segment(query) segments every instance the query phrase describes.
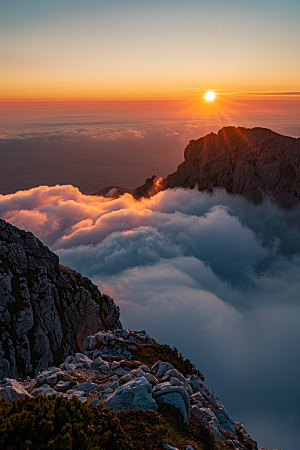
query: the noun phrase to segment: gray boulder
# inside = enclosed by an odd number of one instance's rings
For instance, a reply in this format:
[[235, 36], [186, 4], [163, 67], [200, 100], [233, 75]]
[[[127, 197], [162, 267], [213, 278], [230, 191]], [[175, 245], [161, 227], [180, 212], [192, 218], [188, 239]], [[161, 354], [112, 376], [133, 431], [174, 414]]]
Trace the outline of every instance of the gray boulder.
[[43, 385], [39, 387], [32, 390], [32, 394], [35, 394], [44, 395], [48, 396], [53, 394], [60, 395], [60, 394], [53, 389], [47, 384], [43, 384]]
[[108, 407], [112, 407], [115, 411], [138, 410], [142, 410], [157, 411], [158, 407], [156, 402], [152, 397], [151, 393], [152, 385], [148, 383], [145, 377], [141, 377], [130, 381], [123, 385], [118, 388], [110, 398], [106, 401], [105, 406]]
[[190, 403], [189, 396], [184, 388], [177, 386], [171, 386], [171, 384], [167, 382], [158, 385], [154, 387], [153, 391], [153, 397], [158, 404], [159, 405], [163, 405], [161, 404], [168, 403], [174, 405], [179, 411], [185, 423], [189, 423], [190, 413]]
[[12, 379], [3, 378], [0, 383], [0, 398], [4, 398], [6, 401], [15, 400], [28, 396], [31, 397], [31, 396], [21, 384], [16, 381], [18, 380]]
[[158, 371], [157, 369], [156, 375], [158, 378], [162, 378], [169, 370], [174, 369], [174, 367], [171, 363], [167, 362], [162, 362], [159, 366]]

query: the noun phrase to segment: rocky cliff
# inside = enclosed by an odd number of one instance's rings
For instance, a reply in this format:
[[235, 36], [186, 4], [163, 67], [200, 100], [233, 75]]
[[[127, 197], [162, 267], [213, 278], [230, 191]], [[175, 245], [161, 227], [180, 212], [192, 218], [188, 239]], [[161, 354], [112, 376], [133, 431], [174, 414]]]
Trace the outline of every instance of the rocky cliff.
[[180, 187], [187, 188], [198, 186], [200, 191], [211, 191], [217, 188], [223, 188], [229, 193], [242, 195], [254, 203], [260, 203], [265, 196], [269, 196], [282, 206], [289, 208], [297, 204], [300, 199], [300, 138], [294, 138], [280, 135], [270, 130], [262, 128], [247, 129], [240, 127], [225, 127], [216, 134], [212, 133], [197, 140], [192, 140], [186, 148], [184, 155], [185, 161], [177, 167], [177, 171], [162, 180], [154, 176], [146, 181], [145, 185], [137, 188], [134, 194], [136, 198], [148, 197], [161, 190]]
[[7, 376], [14, 378], [18, 376], [32, 375], [54, 364], [58, 364], [76, 350], [80, 350], [86, 337], [100, 330], [111, 330], [122, 327], [119, 318], [119, 309], [111, 298], [100, 293], [97, 287], [91, 281], [74, 271], [59, 264], [59, 258], [45, 246], [31, 233], [20, 230], [0, 219], [0, 321], [1, 325], [0, 344], [0, 377]]

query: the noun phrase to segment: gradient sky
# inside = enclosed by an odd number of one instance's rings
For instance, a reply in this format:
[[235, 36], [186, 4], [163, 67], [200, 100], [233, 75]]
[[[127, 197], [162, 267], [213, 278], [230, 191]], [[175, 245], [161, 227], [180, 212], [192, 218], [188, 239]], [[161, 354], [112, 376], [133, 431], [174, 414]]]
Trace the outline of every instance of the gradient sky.
[[120, 1], [114, 0], [54, 0], [50, 2], [42, 0], [12, 0], [6, 3], [2, 0], [0, 20], [0, 59], [1, 63], [0, 80], [0, 100], [31, 99], [92, 99], [181, 98], [195, 96], [210, 88], [219, 89], [223, 92], [234, 91], [299, 91], [300, 57], [300, 30], [299, 26], [300, 4], [299, 0], [213, 0], [209, 2], [201, 0]]

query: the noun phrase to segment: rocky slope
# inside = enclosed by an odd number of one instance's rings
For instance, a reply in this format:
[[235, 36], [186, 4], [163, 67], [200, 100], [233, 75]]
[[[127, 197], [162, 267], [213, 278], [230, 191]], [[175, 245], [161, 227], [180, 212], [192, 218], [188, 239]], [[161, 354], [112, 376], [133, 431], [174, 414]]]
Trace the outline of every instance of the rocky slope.
[[[64, 362], [58, 367], [52, 367], [39, 373], [33, 378], [27, 378], [19, 381], [5, 378], [0, 381], [0, 397], [8, 401], [36, 394], [49, 395], [55, 394], [71, 398], [75, 396], [82, 402], [87, 402], [90, 406], [111, 407], [117, 413], [129, 411], [140, 411], [152, 413], [160, 410], [166, 405], [172, 405], [179, 413], [183, 421], [188, 424], [191, 420], [208, 429], [223, 446], [214, 448], [245, 450], [257, 449], [257, 444], [247, 433], [243, 424], [232, 420], [221, 401], [214, 392], [209, 389], [204, 382], [202, 374], [192, 373], [181, 373], [171, 362], [158, 360], [153, 364], [148, 363], [159, 349], [159, 345], [145, 331], [139, 332], [131, 332], [127, 330], [119, 329], [114, 331], [99, 332], [86, 338], [83, 345], [84, 353], [77, 353], [73, 356], [68, 356]], [[171, 450], [177, 449], [165, 442], [163, 448]], [[190, 444], [188, 450], [196, 450]], [[140, 360], [135, 359], [138, 354]], [[181, 362], [178, 357], [177, 364]]]
[[59, 258], [45, 246], [31, 233], [20, 230], [0, 219], [0, 321], [1, 325], [0, 344], [0, 377], [6, 376], [11, 377], [33, 375], [39, 371], [45, 369], [53, 364], [60, 364], [63, 359], [74, 353], [75, 349], [80, 350], [86, 337], [96, 331], [120, 328], [119, 309], [110, 297], [100, 293], [97, 287], [91, 281], [70, 269], [59, 265]]
[[192, 140], [186, 148], [184, 155], [185, 161], [180, 165], [175, 172], [163, 180], [156, 177], [147, 180], [144, 185], [136, 189], [134, 196], [137, 198], [150, 196], [161, 190], [180, 187], [187, 188], [198, 186], [200, 191], [211, 191], [217, 188], [223, 188], [229, 193], [242, 195], [252, 202], [257, 203], [261, 202], [264, 197], [268, 196], [275, 200], [281, 206], [289, 208], [297, 204], [300, 199], [300, 138], [294, 138], [280, 135], [270, 130], [262, 128], [247, 129], [240, 127], [225, 127], [216, 134], [212, 133], [197, 140]]
[[[75, 396], [82, 402], [89, 405], [96, 416], [104, 413], [103, 407], [110, 407], [125, 426], [130, 420], [135, 423], [140, 420], [146, 431], [150, 425], [158, 428], [145, 448], [151, 450], [160, 448], [168, 450], [177, 450], [177, 446], [191, 450], [203, 449], [208, 450], [257, 450], [257, 444], [246, 431], [242, 423], [233, 421], [219, 397], [205, 385], [203, 375], [175, 349], [159, 344], [144, 331], [134, 331], [124, 330], [119, 320], [119, 310], [110, 297], [101, 294], [96, 286], [89, 280], [71, 269], [59, 265], [58, 257], [39, 241], [33, 234], [21, 230], [0, 219], [0, 399], [11, 401], [36, 395], [56, 395], [70, 399]], [[169, 421], [163, 416], [167, 407], [176, 412]], [[180, 437], [174, 417], [178, 417], [183, 430]], [[134, 450], [142, 448], [139, 442], [129, 448]], [[5, 411], [0, 400], [0, 420]], [[176, 436], [171, 437], [169, 430], [173, 427]], [[141, 417], [132, 416], [137, 410], [141, 413]], [[0, 430], [0, 441], [5, 429]], [[143, 443], [143, 436], [139, 436]]]

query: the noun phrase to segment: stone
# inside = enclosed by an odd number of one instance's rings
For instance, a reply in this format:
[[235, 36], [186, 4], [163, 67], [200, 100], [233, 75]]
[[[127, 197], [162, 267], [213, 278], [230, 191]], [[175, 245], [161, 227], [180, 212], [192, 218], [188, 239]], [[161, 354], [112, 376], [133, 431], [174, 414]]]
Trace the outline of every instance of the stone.
[[23, 386], [19, 383], [15, 379], [3, 378], [0, 383], [0, 398], [4, 398], [7, 401], [16, 400], [24, 397], [27, 396], [31, 397], [31, 396]]
[[74, 382], [68, 381], [59, 381], [53, 388], [55, 391], [64, 393], [69, 390], [71, 389], [74, 384]]
[[161, 378], [170, 370], [175, 368], [174, 367], [171, 363], [167, 362], [162, 362], [159, 366], [159, 367], [156, 373], [156, 377]]
[[122, 377], [130, 372], [126, 370], [122, 368], [123, 369], [118, 369], [115, 371], [114, 372], [118, 377]]
[[111, 370], [115, 370], [120, 368], [120, 362], [114, 361], [113, 362], [111, 365]]
[[145, 365], [140, 365], [139, 368], [139, 370], [140, 368], [143, 372], [150, 373], [150, 369]]
[[145, 377], [141, 377], [130, 381], [123, 385], [118, 388], [110, 398], [106, 401], [105, 406], [108, 407], [112, 407], [116, 411], [136, 410], [140, 410], [157, 411], [158, 407], [156, 401], [152, 398], [151, 391], [152, 387], [150, 383], [148, 383]]
[[53, 394], [60, 395], [60, 394], [53, 389], [47, 384], [43, 384], [43, 385], [39, 387], [32, 390], [32, 394], [34, 394], [36, 393], [40, 395], [44, 395], [48, 396]]
[[132, 376], [139, 377], [143, 377], [145, 374], [143, 370], [139, 369], [134, 369], [132, 370], [128, 373]]
[[159, 359], [156, 363], [155, 362], [151, 368], [152, 371], [157, 372], [159, 368], [162, 363], [161, 359], [160, 361]]
[[152, 394], [153, 392], [153, 397], [159, 406], [164, 403], [168, 403], [174, 405], [179, 411], [182, 416], [185, 423], [189, 423], [190, 413], [190, 403], [189, 396], [184, 388], [177, 386], [171, 386], [171, 384], [167, 382], [156, 385], [153, 389]]
[[103, 362], [98, 368], [99, 371], [105, 374], [108, 374], [112, 372], [110, 366], [110, 365], [107, 361], [103, 361]]
[[176, 378], [181, 381], [181, 382], [186, 383], [186, 379], [185, 378], [178, 370], [173, 368], [173, 369], [168, 370], [162, 378], [164, 379], [162, 380], [169, 380], [171, 377]]
[[213, 411], [218, 421], [219, 425], [222, 429], [224, 432], [229, 431], [233, 436], [237, 441], [238, 439], [236, 434], [236, 430], [234, 422], [228, 414], [226, 410], [222, 409], [217, 409], [213, 408]]
[[121, 379], [121, 380], [125, 381], [126, 384], [127, 382], [132, 380], [132, 376], [130, 374], [126, 374], [122, 376]]
[[88, 380], [88, 381], [81, 383], [77, 386], [78, 391], [90, 392], [91, 391], [98, 387], [99, 385]]
[[152, 381], [157, 384], [160, 382], [151, 374], [149, 373], [144, 373], [143, 375], [147, 380], [148, 381]]
[[169, 381], [170, 381], [171, 386], [177, 386], [184, 387], [184, 383], [179, 380], [176, 378], [171, 377]]
[[104, 362], [100, 356], [99, 356], [93, 361], [92, 366], [93, 369], [98, 369], [103, 363]]
[[96, 398], [92, 400], [88, 405], [89, 406], [95, 406], [99, 404], [99, 400]]
[[83, 367], [86, 369], [91, 369], [92, 367], [93, 361], [85, 355], [80, 353], [76, 353], [75, 356], [75, 361], [77, 368], [78, 366], [78, 364], [82, 364], [82, 368]]
[[253, 440], [247, 432], [242, 422], [236, 422], [234, 423], [238, 436], [239, 434], [239, 440], [243, 442], [244, 443], [251, 442], [255, 450], [258, 450], [258, 446], [256, 441]]
[[71, 398], [74, 396], [76, 396], [79, 400], [84, 401], [88, 399], [85, 396], [85, 392], [76, 388], [77, 389], [72, 389], [67, 391], [66, 393], [70, 399]]
[[47, 384], [51, 386], [52, 387], [57, 384], [58, 378], [57, 379], [58, 375], [63, 373], [60, 368], [54, 367], [52, 367], [42, 372], [38, 373], [36, 377], [36, 382], [41, 385], [43, 384]]
[[205, 415], [203, 410], [196, 405], [192, 405], [191, 408], [191, 414], [193, 414], [198, 420], [202, 421]]

